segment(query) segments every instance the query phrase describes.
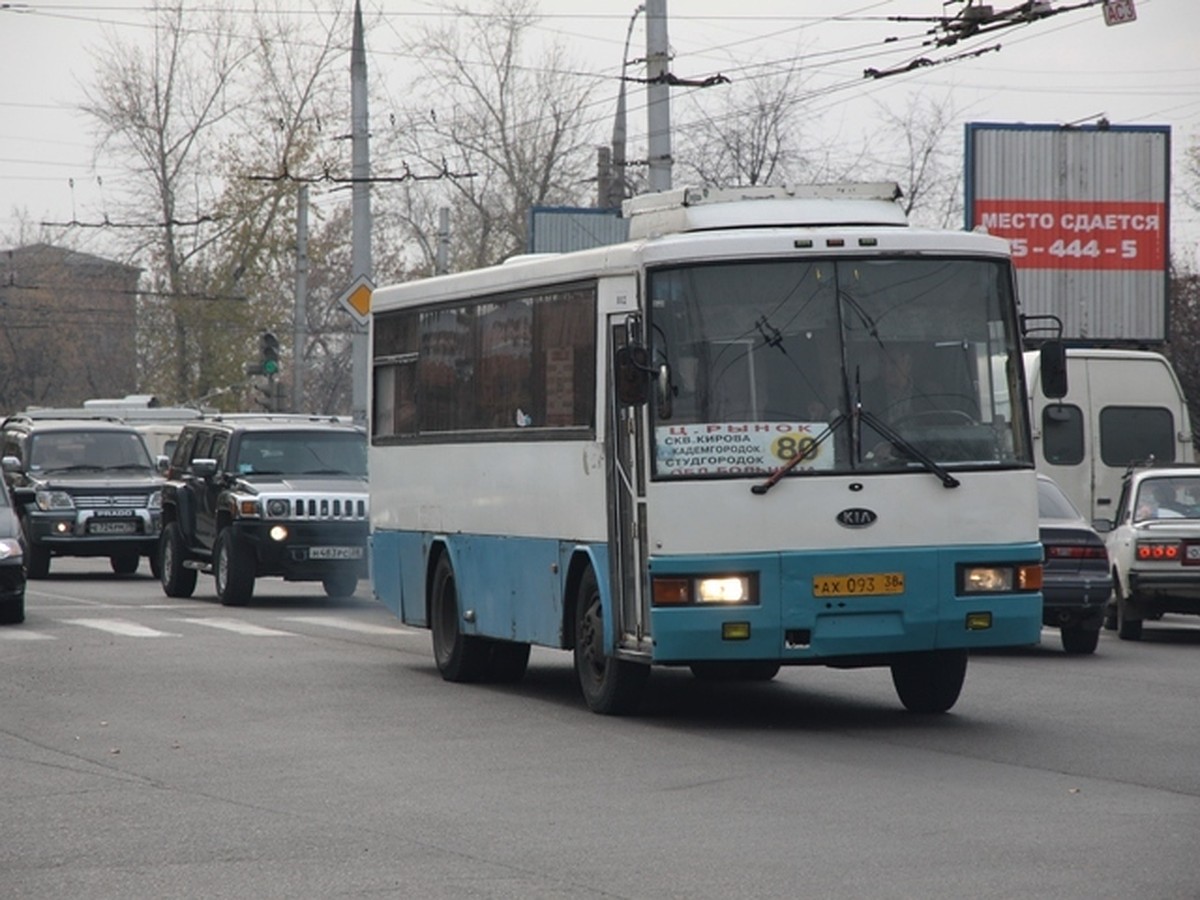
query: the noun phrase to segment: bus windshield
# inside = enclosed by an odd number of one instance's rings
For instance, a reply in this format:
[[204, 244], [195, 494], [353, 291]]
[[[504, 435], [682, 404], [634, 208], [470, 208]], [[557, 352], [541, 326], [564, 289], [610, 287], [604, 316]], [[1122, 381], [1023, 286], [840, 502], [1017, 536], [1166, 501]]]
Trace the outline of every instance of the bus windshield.
[[865, 258], [736, 261], [666, 267], [648, 272], [649, 323], [655, 366], [667, 366], [669, 389], [655, 402], [655, 478], [708, 478], [767, 474], [790, 462], [793, 473], [1027, 466], [1032, 461], [1020, 403], [1020, 357], [1008, 264], [990, 258], [873, 257]]

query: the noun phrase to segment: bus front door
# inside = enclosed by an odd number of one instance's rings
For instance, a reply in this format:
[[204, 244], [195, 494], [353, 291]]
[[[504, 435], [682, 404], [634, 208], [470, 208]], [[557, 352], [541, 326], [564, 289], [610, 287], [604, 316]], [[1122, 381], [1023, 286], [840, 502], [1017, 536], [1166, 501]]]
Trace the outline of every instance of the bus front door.
[[617, 376], [614, 354], [640, 337], [640, 319], [624, 314], [612, 318], [610, 326], [609, 383], [614, 388], [609, 393], [606, 457], [609, 461], [608, 515], [610, 580], [612, 591], [615, 646], [625, 650], [646, 652], [650, 650], [649, 619], [644, 607], [645, 587], [644, 579], [646, 550], [645, 481], [645, 426], [646, 404], [633, 405], [622, 402], [615, 387]]

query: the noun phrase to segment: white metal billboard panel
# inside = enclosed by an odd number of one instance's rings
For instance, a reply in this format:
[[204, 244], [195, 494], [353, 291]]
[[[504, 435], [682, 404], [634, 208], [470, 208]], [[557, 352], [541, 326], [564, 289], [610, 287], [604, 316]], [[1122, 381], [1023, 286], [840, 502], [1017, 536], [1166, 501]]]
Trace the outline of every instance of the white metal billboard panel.
[[975, 122], [967, 126], [966, 210], [968, 227], [982, 227], [1011, 241], [1023, 310], [1029, 314], [1054, 314], [1064, 321], [1064, 337], [1099, 342], [1161, 342], [1167, 338], [1168, 313], [1169, 127], [1010, 125]]

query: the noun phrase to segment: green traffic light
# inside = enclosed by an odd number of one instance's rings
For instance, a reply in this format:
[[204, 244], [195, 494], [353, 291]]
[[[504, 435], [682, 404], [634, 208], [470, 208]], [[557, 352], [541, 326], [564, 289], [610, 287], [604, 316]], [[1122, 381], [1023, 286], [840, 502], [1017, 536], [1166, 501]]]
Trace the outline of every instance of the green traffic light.
[[273, 375], [278, 374], [280, 367], [277, 360], [265, 360], [262, 365], [262, 372], [266, 375]]

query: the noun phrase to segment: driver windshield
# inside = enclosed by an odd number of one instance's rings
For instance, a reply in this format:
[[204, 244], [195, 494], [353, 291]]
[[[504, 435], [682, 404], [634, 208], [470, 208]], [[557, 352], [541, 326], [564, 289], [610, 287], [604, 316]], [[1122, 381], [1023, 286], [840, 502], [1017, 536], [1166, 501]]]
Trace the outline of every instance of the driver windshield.
[[793, 473], [1028, 465], [1032, 458], [1018, 399], [1020, 360], [1008, 265], [1002, 261], [976, 258], [874, 257], [831, 260], [760, 260], [662, 268], [648, 273], [648, 291], [654, 365], [666, 365], [670, 378], [667, 396], [657, 400], [655, 411], [655, 477], [664, 478], [720, 477], [768, 474], [803, 451], [810, 454]]
[[141, 436], [137, 433], [116, 431], [81, 430], [77, 431], [56, 431], [35, 435], [31, 440], [29, 466], [31, 470], [47, 472], [77, 469], [151, 469], [153, 465]]
[[366, 451], [365, 436], [360, 433], [297, 432], [288, 432], [247, 434], [242, 440], [238, 451], [237, 466], [239, 473], [245, 475], [263, 474], [280, 475], [339, 475], [366, 476]]

